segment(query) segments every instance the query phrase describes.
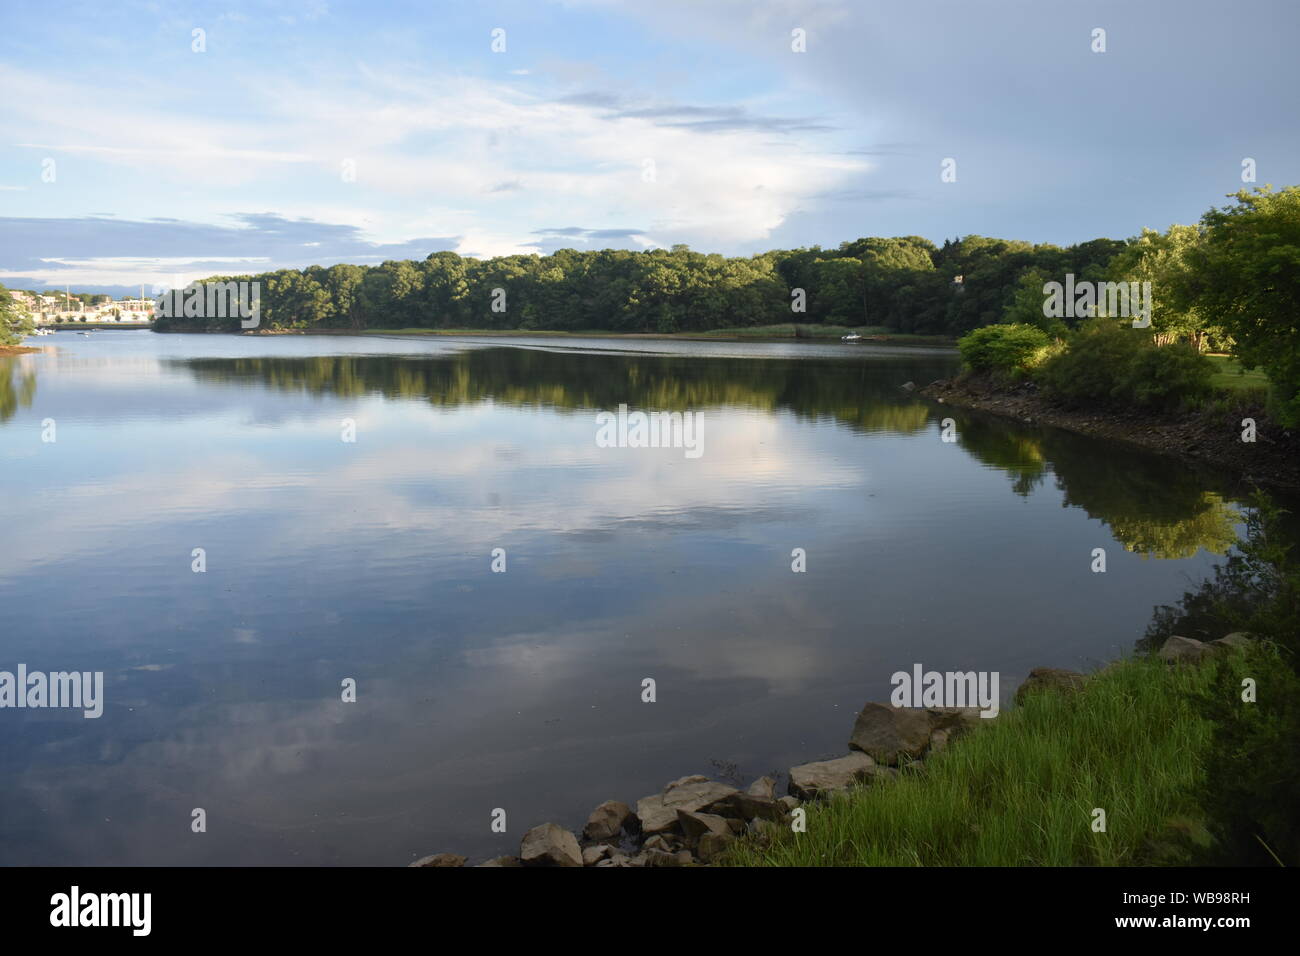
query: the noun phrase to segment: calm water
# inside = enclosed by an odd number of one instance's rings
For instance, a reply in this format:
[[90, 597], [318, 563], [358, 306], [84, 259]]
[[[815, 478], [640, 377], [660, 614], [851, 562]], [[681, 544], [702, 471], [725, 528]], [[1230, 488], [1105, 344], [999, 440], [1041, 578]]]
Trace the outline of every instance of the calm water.
[[[1107, 443], [969, 416], [909, 397], [901, 382], [924, 384], [954, 370], [951, 353], [840, 345], [196, 336], [113, 331], [39, 339], [42, 354], [0, 360], [0, 670], [103, 670], [106, 702], [100, 720], [61, 710], [0, 710], [0, 862], [8, 864], [403, 864], [424, 853], [454, 850], [479, 858], [515, 851], [524, 830], [549, 819], [576, 828], [603, 799], [634, 800], [687, 773], [752, 777], [844, 751], [854, 714], [864, 701], [887, 699], [892, 672], [912, 668], [1000, 670], [1004, 698], [1034, 665], [1088, 668], [1133, 648], [1156, 604], [1174, 602], [1232, 537], [1235, 512], [1220, 479]], [[702, 411], [705, 450], [597, 448], [595, 412], [619, 407]], [[958, 442], [940, 441], [940, 417], [956, 419]], [[208, 833], [190, 833], [192, 808], [207, 810]], [[1108, 573], [1089, 572], [1094, 547], [1107, 549]], [[791, 549], [806, 548], [808, 573], [791, 573]], [[496, 807], [508, 810], [508, 834], [489, 830]], [[492, 549], [506, 549], [507, 573], [490, 572]], [[640, 701], [644, 677], [657, 680], [657, 703]], [[357, 680], [357, 702], [340, 701], [343, 679]], [[206, 550], [206, 573], [192, 572], [192, 548]], [[341, 420], [356, 421], [356, 442], [341, 441]], [[57, 441], [42, 442], [43, 420], [54, 419]]]

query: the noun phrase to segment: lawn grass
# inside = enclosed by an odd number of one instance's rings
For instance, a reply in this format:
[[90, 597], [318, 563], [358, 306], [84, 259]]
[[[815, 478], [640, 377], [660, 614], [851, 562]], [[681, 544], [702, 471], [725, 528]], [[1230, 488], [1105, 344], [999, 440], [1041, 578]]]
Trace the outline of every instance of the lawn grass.
[[[921, 772], [905, 772], [898, 780], [855, 790], [824, 803], [808, 803], [806, 833], [776, 827], [769, 843], [751, 838], [739, 841], [719, 863], [744, 866], [1128, 866], [1165, 861], [1180, 832], [1203, 833], [1191, 790], [1202, 774], [1212, 726], [1196, 714], [1190, 697], [1208, 685], [1212, 667], [1173, 667], [1146, 657], [1125, 660], [1091, 679], [1082, 693], [1039, 693], [927, 759]], [[1094, 808], [1106, 810], [1106, 832], [1093, 832]]]
[[1266, 398], [1271, 384], [1263, 372], [1258, 369], [1248, 371], [1243, 369], [1236, 359], [1228, 355], [1211, 353], [1207, 357], [1217, 366], [1210, 383], [1216, 391], [1235, 397], [1253, 397]]

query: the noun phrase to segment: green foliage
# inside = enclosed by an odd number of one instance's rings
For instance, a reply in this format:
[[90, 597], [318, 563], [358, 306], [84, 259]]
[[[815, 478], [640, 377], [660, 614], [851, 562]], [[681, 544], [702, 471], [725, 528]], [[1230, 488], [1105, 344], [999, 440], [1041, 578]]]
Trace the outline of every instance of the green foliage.
[[1124, 327], [1110, 319], [1089, 319], [1069, 341], [1067, 349], [1044, 363], [1039, 376], [1043, 384], [1052, 395], [1073, 402], [1121, 400], [1125, 370], [1134, 352], [1141, 333]]
[[1071, 402], [1113, 402], [1168, 409], [1202, 399], [1210, 394], [1215, 365], [1185, 342], [1158, 347], [1148, 334], [1112, 319], [1096, 318], [1087, 321], [1070, 340], [1066, 349], [1042, 362], [1040, 380], [1051, 394]]
[[1205, 398], [1212, 391], [1213, 365], [1192, 345], [1180, 342], [1163, 346], [1144, 345], [1136, 350], [1127, 367], [1122, 390], [1124, 395], [1140, 405], [1168, 410]]
[[14, 346], [20, 344], [26, 336], [31, 334], [35, 327], [31, 317], [26, 311], [20, 308], [18, 303], [4, 286], [0, 284], [0, 346]]
[[1021, 324], [1034, 326], [1042, 330], [1050, 336], [1057, 337], [1064, 335], [1068, 330], [1066, 324], [1060, 319], [1045, 315], [1043, 306], [1045, 300], [1044, 285], [1051, 280], [1047, 272], [1038, 268], [1033, 268], [1024, 273], [1016, 285], [1012, 301], [1005, 314], [1003, 321], [1009, 324]]
[[994, 325], [976, 329], [959, 339], [957, 344], [964, 363], [970, 370], [1015, 379], [1027, 376], [1043, 359], [1051, 342], [1044, 331], [1031, 325], [1015, 324], [1011, 325]]
[[[480, 260], [438, 251], [422, 261], [389, 261], [376, 266], [338, 265], [214, 279], [260, 281], [262, 295], [263, 328], [445, 329], [643, 332], [698, 332], [796, 323], [800, 326], [883, 326], [896, 333], [953, 336], [1000, 321], [1026, 269], [1096, 271], [1124, 244], [1102, 239], [1067, 249], [975, 236], [946, 242], [941, 250], [922, 237], [862, 238], [828, 251], [817, 247], [772, 251], [748, 257], [730, 257], [695, 252], [684, 246], [646, 251], [561, 249], [547, 256], [519, 255]], [[238, 321], [179, 317], [158, 319], [157, 331], [238, 331]], [[803, 289], [806, 312], [792, 312], [792, 292]], [[491, 309], [495, 289], [505, 290], [506, 312]]]
[[1124, 251], [1115, 257], [1109, 268], [1111, 281], [1150, 283], [1151, 299], [1151, 329], [1156, 343], [1162, 345], [1185, 340], [1199, 349], [1208, 343], [1223, 338], [1222, 330], [1203, 306], [1197, 291], [1200, 283], [1191, 262], [1204, 239], [1202, 230], [1195, 226], [1173, 225], [1163, 234], [1146, 228], [1138, 238], [1130, 240]]
[[[1300, 564], [1292, 553], [1285, 513], [1266, 497], [1256, 494], [1243, 540], [1214, 575], [1171, 607], [1158, 607], [1143, 643], [1153, 649], [1173, 634], [1209, 640], [1233, 632], [1247, 632], [1259, 640], [1243, 655], [1234, 655], [1215, 662], [1212, 683], [1200, 697], [1201, 710], [1216, 727], [1207, 756], [1208, 773], [1200, 800], [1210, 815], [1217, 841], [1212, 862], [1300, 865], [1300, 672]], [[1242, 700], [1243, 679], [1255, 681], [1257, 699], [1252, 704]]]
[[1300, 187], [1292, 186], [1276, 192], [1267, 186], [1251, 191], [1243, 190], [1235, 194], [1236, 205], [1208, 211], [1202, 219], [1206, 232], [1204, 241], [1189, 256], [1194, 283], [1183, 294], [1196, 300], [1203, 311], [1212, 314], [1234, 341], [1234, 353], [1246, 368], [1262, 368], [1272, 382], [1276, 416], [1286, 426], [1300, 425], [1300, 286]]

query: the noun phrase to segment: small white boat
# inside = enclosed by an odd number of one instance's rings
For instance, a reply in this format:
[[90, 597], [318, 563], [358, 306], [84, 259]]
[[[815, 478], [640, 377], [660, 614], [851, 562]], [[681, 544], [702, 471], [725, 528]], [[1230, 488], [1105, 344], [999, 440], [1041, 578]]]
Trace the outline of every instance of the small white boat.
[[842, 341], [856, 341], [862, 338], [861, 334], [851, 334], [842, 336]]

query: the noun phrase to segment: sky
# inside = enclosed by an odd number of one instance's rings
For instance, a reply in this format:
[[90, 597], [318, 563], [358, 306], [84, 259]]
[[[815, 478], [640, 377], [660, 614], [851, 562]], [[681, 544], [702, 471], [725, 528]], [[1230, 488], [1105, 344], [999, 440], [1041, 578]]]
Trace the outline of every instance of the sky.
[[1123, 0], [1117, 3], [1052, 0], [483, 0], [479, 2], [54, 2], [0, 4], [0, 282], [12, 288], [64, 288], [122, 294], [222, 274], [423, 257], [442, 249], [479, 257], [574, 249], [689, 247], [732, 255], [816, 245], [830, 248], [862, 236], [920, 235], [936, 241], [972, 234], [1064, 244], [1193, 221], [1243, 187], [1243, 160], [1253, 160], [1257, 184], [1300, 184], [1300, 4], [1293, 0]]

